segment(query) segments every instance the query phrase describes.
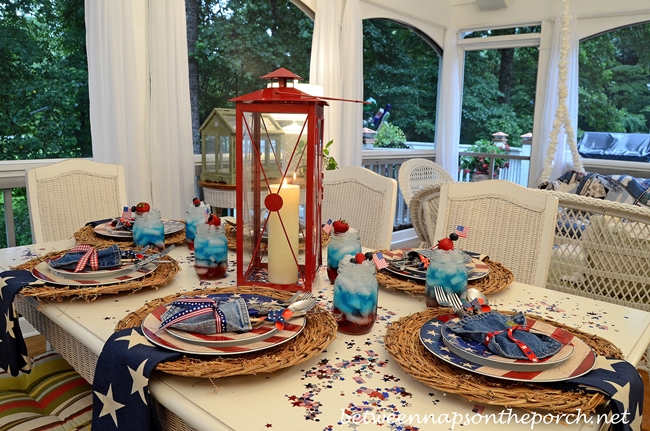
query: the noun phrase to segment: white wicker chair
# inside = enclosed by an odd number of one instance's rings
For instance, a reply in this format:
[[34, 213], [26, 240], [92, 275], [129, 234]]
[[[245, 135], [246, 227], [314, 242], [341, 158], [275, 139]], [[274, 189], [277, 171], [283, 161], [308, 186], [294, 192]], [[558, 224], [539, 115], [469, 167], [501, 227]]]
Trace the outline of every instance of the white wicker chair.
[[398, 184], [405, 202], [408, 206], [416, 192], [424, 187], [437, 183], [448, 182], [453, 182], [454, 178], [439, 165], [432, 161], [420, 158], [416, 158], [408, 160], [401, 165], [398, 177]]
[[344, 219], [353, 227], [360, 231], [361, 242], [362, 246], [374, 249], [390, 249], [392, 239], [393, 223], [396, 207], [397, 183], [394, 179], [383, 176], [362, 167], [348, 167], [324, 172], [324, 195], [322, 205], [322, 217], [323, 221]]
[[459, 238], [456, 245], [461, 249], [488, 254], [492, 259], [501, 263], [513, 273], [516, 281], [543, 287], [545, 286], [549, 267], [558, 203], [557, 198], [540, 190], [526, 188], [511, 182], [499, 180], [490, 180], [481, 182], [463, 183], [445, 183], [441, 187], [439, 208], [434, 238], [438, 239], [448, 236], [459, 225], [470, 228], [468, 238]]
[[124, 206], [128, 205], [124, 169], [121, 165], [100, 163], [83, 159], [73, 159], [26, 171], [26, 183], [33, 242], [37, 243], [68, 239], [79, 229], [90, 221], [119, 216]]
[[438, 241], [434, 241], [435, 228], [439, 205], [440, 191], [442, 183], [431, 185], [419, 189], [413, 196], [409, 208], [411, 222], [416, 233], [421, 241], [419, 248], [430, 248]]
[[555, 191], [547, 192], [559, 199], [559, 208], [553, 250], [547, 284], [547, 288], [650, 311], [650, 209], [637, 206]]
[[[559, 199], [559, 208], [553, 248], [547, 282], [547, 288], [635, 308], [650, 311], [650, 209], [627, 204], [556, 191], [547, 191]], [[650, 347], [637, 367], [649, 371]]]

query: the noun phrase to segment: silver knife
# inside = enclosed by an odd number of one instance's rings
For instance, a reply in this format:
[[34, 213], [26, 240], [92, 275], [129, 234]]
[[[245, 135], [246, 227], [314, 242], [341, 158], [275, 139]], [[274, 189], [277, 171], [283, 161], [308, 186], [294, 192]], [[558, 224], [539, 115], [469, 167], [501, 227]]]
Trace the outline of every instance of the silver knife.
[[173, 244], [161, 251], [161, 252], [153, 254], [142, 260], [135, 265], [135, 267], [134, 271], [141, 269], [141, 268], [157, 259], [158, 259], [164, 256], [170, 252], [170, 251], [176, 247]]

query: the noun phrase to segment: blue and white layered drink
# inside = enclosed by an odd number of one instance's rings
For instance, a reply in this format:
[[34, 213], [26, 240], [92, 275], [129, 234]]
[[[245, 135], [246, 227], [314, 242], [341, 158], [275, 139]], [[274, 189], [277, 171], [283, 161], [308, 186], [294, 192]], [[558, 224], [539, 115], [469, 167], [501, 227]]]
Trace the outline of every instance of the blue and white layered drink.
[[356, 262], [353, 255], [348, 254], [341, 258], [338, 269], [338, 276], [334, 284], [333, 293], [333, 312], [338, 324], [338, 330], [343, 333], [355, 335], [364, 334], [370, 332], [374, 324], [376, 316], [378, 291], [378, 285], [376, 277], [376, 268], [372, 260], [363, 260], [361, 264]]
[[203, 223], [198, 225], [196, 235], [194, 239], [195, 265], [195, 271], [199, 278], [208, 280], [219, 279], [225, 277], [228, 267], [228, 242], [224, 232], [223, 226], [214, 226]]
[[349, 228], [349, 230], [341, 233], [335, 232], [331, 235], [330, 241], [328, 245], [327, 260], [327, 271], [330, 284], [334, 284], [335, 281], [338, 275], [337, 271], [339, 266], [339, 262], [347, 255], [351, 255], [353, 256], [362, 251], [359, 232], [357, 229]]
[[468, 277], [468, 271], [465, 262], [465, 256], [463, 252], [454, 250], [448, 251], [437, 249], [432, 252], [429, 265], [427, 269], [425, 288], [426, 305], [430, 307], [433, 306], [438, 306], [434, 291], [434, 286], [441, 286], [446, 293], [453, 293], [459, 295], [460, 299], [464, 300], [466, 296]]

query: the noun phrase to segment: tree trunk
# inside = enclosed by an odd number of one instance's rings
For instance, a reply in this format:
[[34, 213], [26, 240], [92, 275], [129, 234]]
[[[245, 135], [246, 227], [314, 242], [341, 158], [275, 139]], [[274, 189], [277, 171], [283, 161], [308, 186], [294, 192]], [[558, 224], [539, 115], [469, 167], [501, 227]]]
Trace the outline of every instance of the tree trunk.
[[190, 94], [191, 112], [193, 147], [195, 154], [201, 153], [201, 146], [199, 130], [201, 123], [199, 116], [199, 79], [198, 62], [194, 55], [194, 51], [198, 36], [199, 4], [199, 0], [185, 0], [186, 9], [188, 56], [189, 90]]
[[510, 101], [512, 90], [514, 84], [513, 79], [514, 53], [514, 48], [510, 48], [506, 49], [499, 49], [501, 58], [499, 76], [499, 90], [503, 95], [498, 97], [497, 101], [502, 104], [508, 104]]

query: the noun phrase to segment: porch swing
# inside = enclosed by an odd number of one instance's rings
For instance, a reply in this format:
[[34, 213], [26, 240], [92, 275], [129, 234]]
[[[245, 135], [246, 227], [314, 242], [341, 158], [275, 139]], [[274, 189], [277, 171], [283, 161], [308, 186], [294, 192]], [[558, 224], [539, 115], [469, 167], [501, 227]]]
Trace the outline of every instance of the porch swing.
[[[626, 306], [650, 311], [650, 208], [555, 190], [547, 191], [558, 198], [559, 204], [552, 256], [547, 281], [547, 288]], [[551, 188], [548, 182], [556, 150], [558, 133], [561, 126], [565, 128], [575, 170], [572, 174], [579, 175], [584, 173], [565, 101], [566, 93], [568, 48], [561, 51], [559, 69], [559, 102], [546, 160], [542, 174], [540, 188]], [[568, 29], [566, 25], [562, 28], [561, 41], [568, 44]], [[565, 0], [565, 18], [567, 13], [568, 1]]]

